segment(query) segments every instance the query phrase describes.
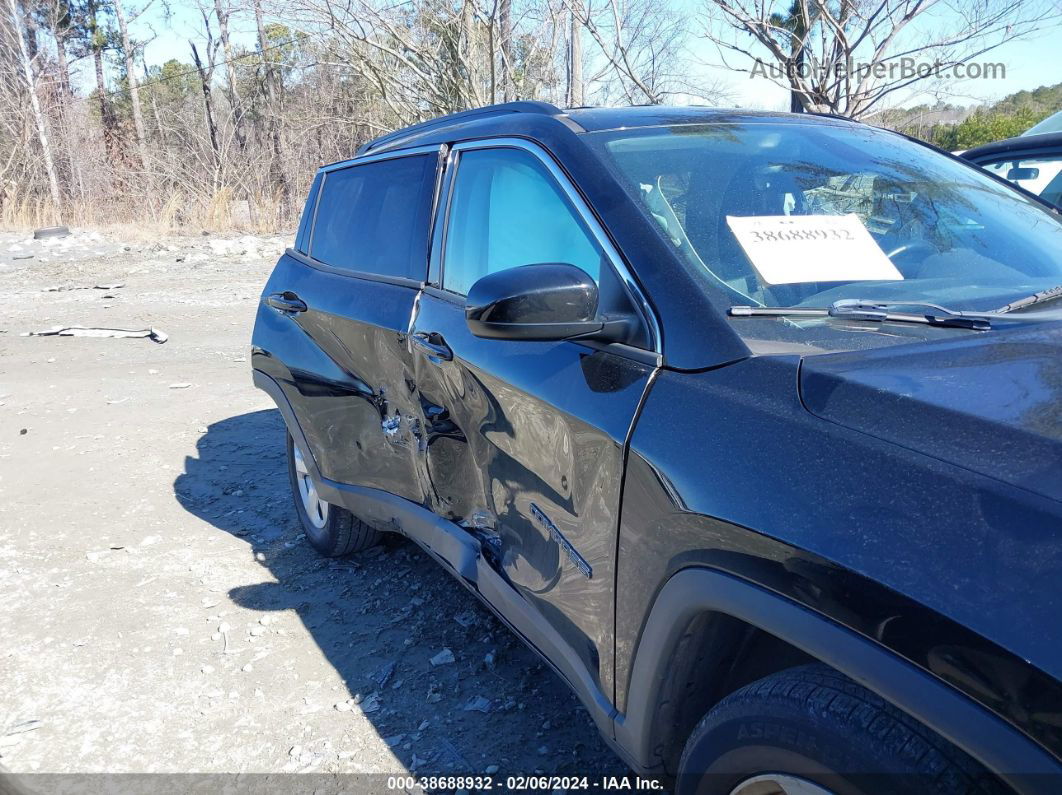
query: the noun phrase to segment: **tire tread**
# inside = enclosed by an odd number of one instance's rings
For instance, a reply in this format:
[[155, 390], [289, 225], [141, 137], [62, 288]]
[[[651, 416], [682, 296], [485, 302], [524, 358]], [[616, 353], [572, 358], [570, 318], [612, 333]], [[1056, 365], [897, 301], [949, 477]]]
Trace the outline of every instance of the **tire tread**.
[[722, 699], [695, 727], [680, 760], [679, 771], [685, 770], [690, 755], [700, 737], [732, 715], [759, 714], [772, 708], [796, 709], [813, 720], [831, 723], [839, 727], [858, 744], [882, 749], [886, 754], [906, 760], [912, 772], [932, 780], [935, 792], [977, 795], [995, 795], [1002, 790], [978, 763], [931, 730], [842, 674], [822, 664], [814, 663], [785, 670], [749, 684]]
[[330, 505], [329, 511], [336, 514], [333, 526], [335, 542], [328, 557], [342, 557], [374, 546], [380, 541], [380, 533], [372, 527], [360, 520], [344, 508], [337, 506]]

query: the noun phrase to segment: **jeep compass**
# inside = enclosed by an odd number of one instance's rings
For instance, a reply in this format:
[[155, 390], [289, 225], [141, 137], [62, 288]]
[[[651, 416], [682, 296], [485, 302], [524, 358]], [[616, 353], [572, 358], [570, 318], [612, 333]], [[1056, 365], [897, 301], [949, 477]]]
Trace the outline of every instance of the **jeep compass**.
[[684, 793], [1058, 793], [1062, 788], [1062, 304], [1062, 227], [1057, 210], [972, 165], [898, 134], [835, 117], [690, 108], [558, 109], [545, 103], [515, 102], [439, 118], [370, 141], [352, 159], [319, 169], [296, 236], [264, 287], [253, 334], [252, 374], [283, 414], [294, 503], [309, 542], [324, 555], [353, 554], [396, 532], [419, 544], [548, 662], [583, 702], [603, 736], [634, 771]]

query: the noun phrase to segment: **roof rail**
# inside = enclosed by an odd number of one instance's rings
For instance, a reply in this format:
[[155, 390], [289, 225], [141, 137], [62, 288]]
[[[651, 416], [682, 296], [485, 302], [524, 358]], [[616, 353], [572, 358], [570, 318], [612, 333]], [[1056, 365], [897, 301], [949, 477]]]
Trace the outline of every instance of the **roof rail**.
[[826, 111], [808, 111], [806, 110], [802, 112], [806, 115], [810, 115], [818, 117], [829, 118], [845, 121], [857, 124], [866, 124], [864, 123], [845, 115]]
[[539, 101], [512, 101], [454, 113], [431, 119], [378, 137], [362, 145], [356, 154], [361, 155], [381, 149], [422, 132], [462, 121], [514, 113], [532, 113], [553, 116], [559, 116], [564, 112], [550, 103]]

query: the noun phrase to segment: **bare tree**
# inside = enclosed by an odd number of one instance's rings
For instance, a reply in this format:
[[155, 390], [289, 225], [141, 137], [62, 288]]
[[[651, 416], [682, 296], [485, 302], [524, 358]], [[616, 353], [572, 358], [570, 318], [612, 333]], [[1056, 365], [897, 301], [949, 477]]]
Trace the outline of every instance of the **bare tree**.
[[71, 95], [70, 70], [69, 59], [67, 51], [68, 41], [72, 34], [75, 25], [70, 3], [66, 0], [46, 0], [41, 7], [45, 24], [55, 44], [58, 82], [60, 95], [64, 101]]
[[[129, 34], [129, 28], [124, 6], [122, 0], [112, 0], [119, 31], [126, 70], [126, 79], [128, 84], [139, 157], [141, 162], [141, 167], [146, 170], [148, 165], [148, 150], [139, 89], [139, 81], [136, 73], [135, 60], [135, 49]], [[150, 2], [132, 15], [129, 19], [134, 20], [150, 6]]]
[[274, 183], [280, 191], [283, 203], [289, 201], [291, 192], [289, 182], [282, 167], [283, 151], [282, 130], [279, 101], [284, 93], [279, 71], [274, 63], [265, 25], [261, 0], [254, 0], [253, 6], [256, 23], [258, 46], [264, 69], [264, 84], [266, 99], [266, 120], [271, 147], [270, 172]]
[[351, 78], [371, 89], [382, 115], [372, 114], [386, 126], [396, 126], [438, 114], [487, 104], [501, 98], [535, 98], [566, 104], [618, 101], [659, 103], [671, 92], [677, 73], [685, 19], [676, 11], [662, 11], [655, 0], [527, 0], [518, 6], [498, 0], [412, 0], [403, 4], [380, 0], [295, 0], [286, 8], [305, 31], [329, 36], [334, 44], [323, 62], [346, 69]]
[[41, 107], [33, 72], [32, 61], [26, 44], [20, 11], [15, 0], [7, 0], [9, 14], [14, 37], [17, 41], [17, 52], [30, 100], [32, 112], [42, 153], [52, 201], [57, 216], [61, 221], [62, 205], [60, 192], [45, 120]]
[[582, 46], [583, 10], [580, 4], [573, 4], [572, 8], [568, 10], [569, 24], [568, 68], [567, 73], [568, 82], [566, 94], [568, 106], [577, 107], [584, 105], [583, 53]]
[[31, 64], [35, 70], [40, 52], [39, 46], [38, 24], [34, 14], [35, 9], [33, 3], [26, 0], [19, 0], [20, 12], [23, 29], [22, 36]]
[[204, 115], [210, 139], [213, 168], [213, 180], [216, 185], [219, 181], [222, 162], [217, 123], [215, 117], [211, 84], [215, 67], [218, 44], [214, 41], [206, 12], [202, 12], [207, 40], [205, 49], [208, 63], [204, 64], [194, 41], [189, 41], [194, 64], [199, 77], [204, 107]]
[[831, 112], [859, 118], [876, 111], [893, 93], [945, 75], [1006, 43], [1038, 33], [1052, 20], [1050, 2], [1043, 0], [877, 0], [707, 0], [708, 38], [717, 45], [726, 67], [768, 78], [788, 88], [804, 109]]
[[[141, 43], [152, 18], [141, 11], [146, 0], [13, 0], [16, 9], [33, 9], [38, 59], [28, 52], [47, 138], [56, 157], [57, 181], [67, 222], [88, 224], [123, 219], [175, 227], [287, 229], [296, 222], [305, 190], [318, 164], [350, 157], [364, 141], [397, 127], [441, 114], [510, 99], [601, 104], [658, 101], [672, 90], [680, 73], [681, 15], [640, 0], [196, 0], [202, 20], [184, 59], [144, 64]], [[27, 86], [6, 11], [12, 0], [0, 0], [0, 71], [18, 78], [0, 83], [0, 223], [22, 226], [49, 219], [53, 202]], [[235, 34], [238, 15], [253, 16], [258, 35], [255, 51], [243, 51]], [[88, 86], [69, 85], [59, 48], [73, 60], [84, 58]], [[148, 159], [151, 179], [128, 179], [130, 165], [139, 170]], [[221, 21], [232, 36], [226, 53]], [[574, 41], [576, 69], [570, 75]]]
[[103, 54], [110, 46], [110, 33], [105, 22], [105, 9], [98, 0], [87, 0], [85, 7], [84, 45], [93, 60], [97, 99], [107, 153], [112, 164], [116, 164], [122, 160], [121, 144], [119, 136], [117, 116], [107, 89]]
[[[776, 13], [772, 15], [771, 22], [780, 29], [784, 29], [790, 50], [792, 65], [798, 74], [804, 71], [806, 60], [806, 54], [804, 50], [804, 41], [810, 29], [812, 16], [816, 12], [801, 0], [793, 0], [785, 14]], [[798, 92], [790, 90], [790, 112], [796, 113], [803, 112], [804, 108]]]
[[238, 87], [238, 80], [236, 72], [236, 61], [230, 40], [229, 29], [230, 10], [222, 0], [213, 0], [218, 23], [221, 48], [226, 68], [227, 82], [227, 94], [233, 117], [234, 132], [236, 140], [241, 149], [246, 146], [246, 138], [243, 128], [243, 117], [244, 113]]
[[686, 29], [686, 18], [680, 11], [662, 5], [654, 0], [566, 0], [571, 10], [596, 45], [598, 69], [590, 82], [598, 84], [603, 100], [610, 102], [619, 100], [631, 104], [660, 104], [678, 84], [680, 53]]
[[512, 17], [512, 0], [498, 0], [498, 14], [499, 30], [498, 35], [500, 42], [502, 80], [503, 85], [502, 94], [503, 101], [511, 101], [515, 96], [512, 76], [513, 56], [512, 38], [513, 34]]
[[456, 7], [442, 0], [429, 0], [408, 5], [396, 5], [375, 0], [301, 0], [298, 16], [310, 29], [327, 30], [334, 40], [325, 62], [346, 68], [351, 76], [374, 91], [388, 125], [400, 126], [434, 115], [487, 104], [490, 100], [489, 67], [484, 59], [495, 57], [487, 48], [489, 17], [475, 0], [462, 0]]

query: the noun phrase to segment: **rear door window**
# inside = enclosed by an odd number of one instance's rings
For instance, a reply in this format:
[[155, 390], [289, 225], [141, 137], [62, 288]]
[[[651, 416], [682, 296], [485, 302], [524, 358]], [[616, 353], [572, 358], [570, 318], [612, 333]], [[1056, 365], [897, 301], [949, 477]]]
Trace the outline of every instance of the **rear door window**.
[[295, 249], [301, 253], [309, 254], [309, 245], [310, 231], [312, 227], [314, 213], [323, 177], [322, 173], [318, 173], [313, 180], [308, 196], [306, 200], [295, 240]]
[[428, 226], [437, 157], [433, 154], [396, 157], [330, 171], [325, 174], [310, 243], [310, 253], [313, 258], [331, 266], [360, 273], [423, 280], [426, 274]]

